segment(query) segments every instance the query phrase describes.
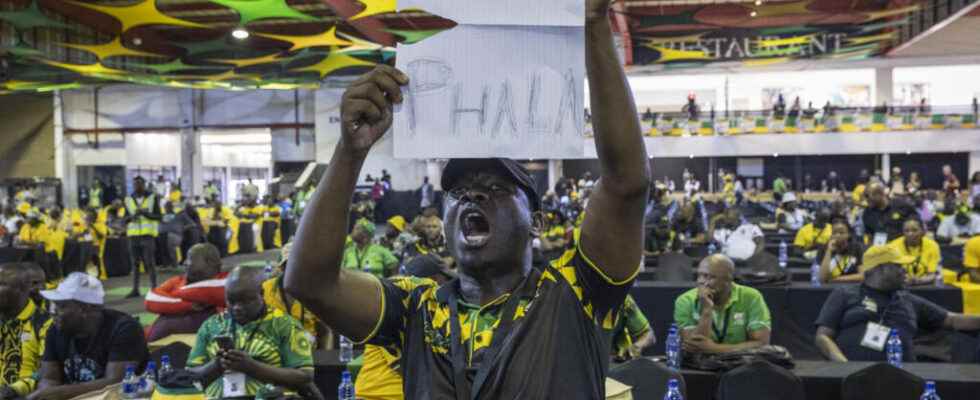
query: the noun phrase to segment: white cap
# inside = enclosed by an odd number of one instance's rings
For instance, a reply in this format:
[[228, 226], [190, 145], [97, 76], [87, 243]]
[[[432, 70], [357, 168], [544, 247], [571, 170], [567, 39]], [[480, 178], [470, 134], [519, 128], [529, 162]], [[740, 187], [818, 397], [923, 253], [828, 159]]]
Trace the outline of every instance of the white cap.
[[794, 202], [798, 200], [794, 192], [788, 192], [783, 194], [781, 202], [783, 204], [790, 202]]
[[41, 291], [42, 296], [47, 299], [53, 301], [59, 301], [72, 300], [89, 304], [100, 305], [104, 305], [104, 292], [102, 284], [98, 279], [87, 274], [79, 272], [73, 272], [66, 277], [58, 286], [55, 290], [47, 290]]

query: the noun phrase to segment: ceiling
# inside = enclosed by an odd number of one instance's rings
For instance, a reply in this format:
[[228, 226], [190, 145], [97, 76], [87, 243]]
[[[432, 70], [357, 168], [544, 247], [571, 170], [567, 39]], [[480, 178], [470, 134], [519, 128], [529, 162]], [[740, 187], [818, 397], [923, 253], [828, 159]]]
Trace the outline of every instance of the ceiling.
[[937, 25], [935, 29], [923, 35], [917, 40], [912, 41], [891, 51], [888, 55], [896, 57], [935, 57], [958, 56], [969, 56], [980, 55], [980, 1], [965, 9], [961, 16], [944, 24]]
[[[365, 71], [377, 63], [393, 61], [396, 43], [414, 43], [456, 25], [451, 21], [419, 11], [395, 12], [396, 0], [0, 0], [0, 93], [14, 91], [44, 91], [115, 82], [209, 89], [284, 89], [311, 88]], [[671, 73], [701, 69], [774, 68], [802, 63], [872, 61], [913, 42], [912, 37], [926, 37], [907, 52], [915, 56], [951, 50], [980, 56], [980, 20], [966, 17], [943, 28], [950, 34], [918, 35], [921, 30], [947, 24], [938, 16], [923, 27], [922, 14], [951, 0], [626, 0], [614, 4], [612, 19], [623, 39], [625, 60], [631, 71]], [[247, 39], [235, 39], [231, 32], [243, 28], [251, 34]], [[975, 4], [980, 0], [957, 0]]]
[[[393, 57], [395, 43], [412, 43], [454, 26], [453, 22], [421, 12], [395, 12], [395, 0], [185, 0], [0, 0], [0, 91], [44, 91], [96, 83], [119, 82], [208, 89], [288, 89], [317, 87], [324, 79], [359, 73]], [[250, 34], [248, 38], [238, 40], [232, 33], [241, 28]]]

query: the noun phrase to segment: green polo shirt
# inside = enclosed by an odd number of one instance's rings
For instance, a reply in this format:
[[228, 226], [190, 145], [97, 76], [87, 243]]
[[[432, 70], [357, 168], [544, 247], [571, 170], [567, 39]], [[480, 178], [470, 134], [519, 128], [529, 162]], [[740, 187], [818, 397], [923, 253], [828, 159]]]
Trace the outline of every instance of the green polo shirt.
[[[715, 342], [725, 344], [738, 344], [748, 341], [748, 333], [763, 329], [771, 329], [771, 320], [770, 313], [763, 297], [759, 291], [750, 287], [733, 284], [731, 297], [724, 308], [713, 311], [713, 327], [711, 335]], [[682, 329], [692, 329], [698, 325], [701, 315], [697, 287], [680, 295], [675, 302], [674, 317], [675, 323]], [[727, 332], [725, 329], [727, 316]]]
[[615, 326], [613, 330], [613, 354], [625, 355], [629, 347], [644, 335], [652, 329], [646, 317], [631, 296], [627, 295], [620, 312]]
[[349, 269], [354, 269], [370, 273], [380, 278], [384, 278], [386, 271], [390, 272], [396, 270], [398, 265], [398, 259], [385, 247], [374, 243], [370, 244], [363, 250], [359, 250], [356, 244], [352, 243], [345, 248], [343, 263], [343, 267]]

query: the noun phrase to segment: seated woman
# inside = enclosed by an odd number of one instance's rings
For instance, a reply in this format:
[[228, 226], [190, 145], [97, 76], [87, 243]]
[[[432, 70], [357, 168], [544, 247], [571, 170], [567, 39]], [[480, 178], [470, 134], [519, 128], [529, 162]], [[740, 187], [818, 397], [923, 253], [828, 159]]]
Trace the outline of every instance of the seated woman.
[[901, 265], [906, 269], [908, 276], [907, 282], [910, 286], [931, 284], [935, 282], [940, 259], [940, 249], [937, 242], [925, 236], [925, 230], [920, 220], [916, 219], [908, 219], [903, 226], [903, 236], [887, 244], [897, 249], [904, 256], [913, 257], [913, 262]]
[[816, 260], [820, 260], [820, 279], [822, 283], [833, 282], [859, 282], [863, 281], [863, 275], [859, 272], [862, 258], [865, 250], [857, 235], [853, 234], [852, 229], [845, 219], [837, 219], [833, 222], [831, 236], [825, 248], [820, 250]]

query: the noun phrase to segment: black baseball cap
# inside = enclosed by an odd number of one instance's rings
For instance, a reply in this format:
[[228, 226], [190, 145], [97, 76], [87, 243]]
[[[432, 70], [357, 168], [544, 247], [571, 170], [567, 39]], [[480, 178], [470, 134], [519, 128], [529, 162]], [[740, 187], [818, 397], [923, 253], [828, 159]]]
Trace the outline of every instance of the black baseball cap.
[[489, 158], [483, 159], [462, 158], [449, 160], [442, 173], [441, 184], [443, 190], [449, 192], [466, 173], [483, 171], [496, 173], [509, 178], [524, 191], [528, 198], [533, 212], [541, 210], [540, 197], [535, 188], [535, 182], [528, 172], [526, 168], [514, 160], [506, 158]]

